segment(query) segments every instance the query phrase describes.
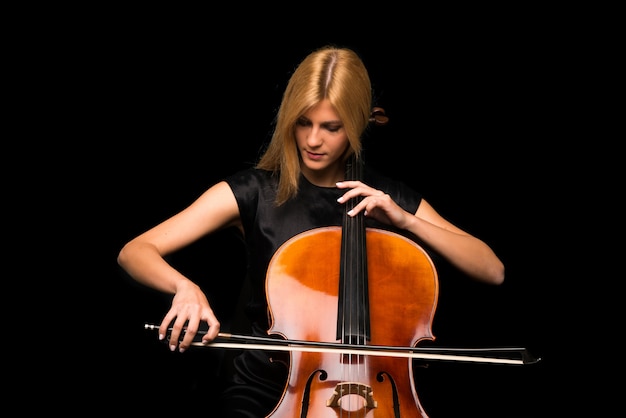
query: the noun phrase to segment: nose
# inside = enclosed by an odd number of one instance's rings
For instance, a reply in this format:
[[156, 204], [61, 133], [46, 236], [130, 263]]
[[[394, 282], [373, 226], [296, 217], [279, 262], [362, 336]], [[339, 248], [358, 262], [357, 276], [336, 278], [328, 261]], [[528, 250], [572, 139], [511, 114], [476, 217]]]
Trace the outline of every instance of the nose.
[[309, 132], [307, 136], [307, 144], [311, 147], [316, 147], [322, 144], [323, 140], [322, 135], [322, 131], [319, 126], [313, 126]]

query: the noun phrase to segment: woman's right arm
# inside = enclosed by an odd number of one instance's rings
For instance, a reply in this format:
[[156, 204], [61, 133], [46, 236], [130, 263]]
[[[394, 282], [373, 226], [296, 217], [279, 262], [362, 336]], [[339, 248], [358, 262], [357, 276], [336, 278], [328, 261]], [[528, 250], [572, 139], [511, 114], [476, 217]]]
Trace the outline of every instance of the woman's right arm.
[[[134, 280], [157, 290], [174, 295], [170, 309], [166, 314], [159, 328], [159, 338], [163, 339], [167, 333], [168, 327], [172, 325], [170, 341], [178, 341], [185, 327], [184, 337], [178, 349], [182, 352], [189, 347], [199, 327], [201, 321], [207, 321], [209, 328], [202, 341], [212, 341], [218, 334], [220, 325], [200, 287], [171, 266], [163, 257], [183, 248], [208, 234], [229, 226], [240, 226], [238, 205], [232, 191], [226, 182], [221, 181], [207, 190], [189, 206], [166, 220], [134, 238], [123, 246], [117, 258], [119, 264]], [[177, 347], [173, 343], [169, 348], [173, 350]]]

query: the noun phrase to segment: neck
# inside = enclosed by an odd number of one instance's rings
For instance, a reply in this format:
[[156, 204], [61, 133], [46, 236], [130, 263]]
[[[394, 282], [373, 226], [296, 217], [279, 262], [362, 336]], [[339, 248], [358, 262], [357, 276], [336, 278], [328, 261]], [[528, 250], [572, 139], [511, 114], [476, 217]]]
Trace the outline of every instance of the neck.
[[302, 173], [309, 182], [319, 187], [336, 187], [336, 183], [340, 181], [345, 180], [345, 164], [336, 164], [333, 168], [329, 168], [323, 171], [316, 171], [307, 169], [303, 166]]

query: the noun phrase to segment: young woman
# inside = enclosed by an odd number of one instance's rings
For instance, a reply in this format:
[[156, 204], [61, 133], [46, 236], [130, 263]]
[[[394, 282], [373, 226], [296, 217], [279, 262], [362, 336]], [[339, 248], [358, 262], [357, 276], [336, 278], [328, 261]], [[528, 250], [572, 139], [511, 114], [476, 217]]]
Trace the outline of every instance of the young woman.
[[[362, 180], [346, 180], [346, 164], [352, 158], [361, 158], [361, 141], [371, 123], [384, 122], [381, 112], [372, 112], [372, 91], [368, 73], [360, 57], [351, 49], [328, 46], [314, 51], [299, 64], [288, 82], [277, 116], [275, 129], [267, 149], [255, 166], [229, 176], [211, 187], [185, 209], [128, 242], [119, 253], [118, 262], [136, 281], [173, 296], [171, 306], [159, 327], [159, 339], [169, 337], [170, 349], [183, 352], [189, 348], [202, 322], [210, 326], [201, 341], [210, 342], [216, 338], [220, 329], [220, 323], [201, 288], [170, 265], [164, 257], [220, 229], [234, 226], [240, 231], [246, 243], [251, 296], [246, 309], [255, 336], [268, 336], [269, 323], [265, 284], [268, 266], [272, 257], [282, 244], [300, 233], [322, 227], [342, 225], [346, 203], [361, 200], [349, 211], [349, 216], [363, 215], [366, 225], [398, 232], [420, 243], [430, 252], [443, 258], [471, 278], [489, 284], [501, 284], [504, 279], [504, 266], [488, 245], [445, 219], [418, 193], [401, 182], [381, 175], [365, 164]], [[276, 361], [276, 353], [264, 350], [244, 350], [234, 361], [234, 376], [220, 403], [225, 409], [222, 416], [267, 416], [277, 404], [284, 391], [289, 369], [285, 362]]]

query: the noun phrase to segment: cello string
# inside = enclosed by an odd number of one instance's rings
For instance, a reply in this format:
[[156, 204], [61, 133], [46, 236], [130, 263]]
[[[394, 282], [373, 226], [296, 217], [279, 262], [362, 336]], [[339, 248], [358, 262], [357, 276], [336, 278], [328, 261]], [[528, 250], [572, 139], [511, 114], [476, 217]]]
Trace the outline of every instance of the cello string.
[[[350, 311], [357, 317], [351, 322], [356, 328], [349, 334], [356, 340], [351, 340], [350, 344], [364, 345], [369, 335], [369, 317], [367, 283], [367, 260], [365, 228], [363, 211], [354, 218], [350, 218], [351, 226], [351, 236], [352, 250], [350, 262], [351, 268], [351, 281], [352, 291], [350, 295], [350, 302], [354, 305]], [[369, 366], [369, 357], [363, 354], [350, 354], [351, 365], [350, 370], [352, 374], [349, 381], [367, 381]], [[353, 154], [350, 175], [350, 180], [362, 181], [362, 160]], [[367, 411], [365, 399], [358, 396], [349, 396], [347, 411]], [[352, 209], [364, 199], [360, 196], [353, 198]]]
[[[349, 335], [350, 330], [346, 328], [346, 322], [350, 323], [349, 312], [349, 307], [346, 300], [349, 294], [348, 289], [348, 276], [349, 278], [348, 264], [345, 260], [348, 248], [346, 236], [342, 235], [341, 244], [341, 255], [344, 256], [340, 258], [340, 287], [339, 291], [341, 296], [341, 323], [340, 328], [341, 343], [346, 343], [346, 335]], [[347, 213], [351, 209], [352, 201], [348, 201], [344, 209], [342, 233], [346, 234], [348, 230], [349, 217]], [[350, 368], [344, 364], [345, 357], [343, 353], [341, 353], [339, 358], [340, 364], [340, 372], [341, 380], [345, 382], [346, 380], [346, 370]], [[351, 160], [347, 161], [345, 176], [347, 180], [350, 180], [350, 174]], [[343, 409], [340, 407], [341, 415], [343, 415]]]
[[[353, 266], [354, 254], [354, 244], [348, 245], [354, 242], [353, 230], [354, 219], [347, 215], [347, 212], [353, 209], [355, 205], [355, 199], [351, 199], [346, 205], [344, 217], [343, 232], [348, 237], [342, 241], [344, 246], [342, 249], [344, 256], [342, 259], [342, 263], [344, 271], [343, 279], [344, 293], [343, 301], [344, 305], [343, 312], [349, 316], [343, 322], [344, 326], [342, 343], [353, 344], [354, 327], [354, 312], [353, 307], [354, 285], [354, 270]], [[341, 357], [343, 381], [356, 381], [356, 376], [351, 375], [353, 368], [353, 355], [349, 354], [342, 354]], [[346, 177], [349, 181], [354, 179], [353, 174], [355, 158], [353, 153], [346, 167]], [[350, 410], [351, 408], [348, 402], [347, 409], [340, 408], [342, 416], [345, 409]], [[350, 396], [342, 400], [341, 402], [350, 401]], [[348, 365], [344, 364], [347, 357]], [[346, 329], [346, 320], [348, 329]]]
[[[357, 268], [356, 277], [358, 281], [357, 288], [357, 303], [359, 304], [356, 308], [360, 314], [359, 318], [362, 322], [359, 329], [357, 344], [364, 345], [368, 343], [370, 316], [369, 305], [368, 282], [365, 222], [363, 212], [357, 215], [355, 232], [357, 245]], [[355, 358], [358, 364], [359, 381], [367, 381], [368, 374], [367, 371], [370, 370], [370, 360], [369, 356], [363, 355], [359, 355]], [[362, 181], [362, 160], [355, 156], [353, 172], [354, 180]], [[359, 404], [356, 409], [361, 410], [364, 416], [367, 410], [367, 404], [365, 400], [357, 397], [355, 400], [359, 400], [364, 404], [362, 409]], [[355, 204], [362, 201], [363, 197], [356, 197]]]

